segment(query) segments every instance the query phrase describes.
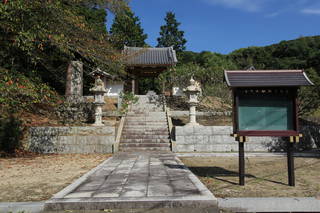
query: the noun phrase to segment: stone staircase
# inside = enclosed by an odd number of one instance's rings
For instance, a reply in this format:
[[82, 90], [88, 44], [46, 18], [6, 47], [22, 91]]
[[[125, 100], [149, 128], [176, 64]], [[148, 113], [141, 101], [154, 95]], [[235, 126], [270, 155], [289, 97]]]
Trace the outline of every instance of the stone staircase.
[[151, 103], [147, 95], [139, 95], [139, 101], [131, 107], [130, 111], [128, 112], [122, 133], [120, 143], [120, 151], [128, 152], [133, 151], [171, 151], [168, 124], [166, 115], [163, 109], [163, 105], [158, 103]]

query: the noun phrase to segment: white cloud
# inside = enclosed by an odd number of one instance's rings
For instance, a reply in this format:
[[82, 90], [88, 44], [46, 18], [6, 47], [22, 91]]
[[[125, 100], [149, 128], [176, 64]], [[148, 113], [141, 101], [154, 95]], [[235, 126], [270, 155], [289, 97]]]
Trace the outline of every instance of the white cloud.
[[239, 9], [251, 12], [255, 12], [259, 11], [262, 7], [265, 0], [204, 0], [207, 2], [211, 4], [217, 5], [221, 5], [226, 7]]
[[300, 12], [305, 14], [314, 15], [320, 15], [320, 9], [302, 9]]
[[273, 18], [278, 16], [283, 12], [281, 11], [277, 11], [279, 12], [275, 12], [265, 15], [266, 18]]
[[249, 12], [258, 12], [265, 13], [263, 17], [270, 18], [274, 18], [279, 16], [285, 13], [296, 13], [312, 15], [320, 15], [320, 0], [201, 0], [207, 3], [213, 5], [218, 5], [229, 8], [237, 9]]

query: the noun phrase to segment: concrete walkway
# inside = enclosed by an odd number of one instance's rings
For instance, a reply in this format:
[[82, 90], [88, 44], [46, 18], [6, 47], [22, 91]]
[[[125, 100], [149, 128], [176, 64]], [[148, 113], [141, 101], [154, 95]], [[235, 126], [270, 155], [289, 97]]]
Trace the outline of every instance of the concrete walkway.
[[161, 208], [189, 208], [217, 208], [217, 200], [212, 194], [186, 166], [172, 153], [160, 153], [118, 153], [57, 194], [51, 199], [45, 203], [45, 210], [50, 211], [73, 210], [92, 210], [115, 209], [120, 209]]

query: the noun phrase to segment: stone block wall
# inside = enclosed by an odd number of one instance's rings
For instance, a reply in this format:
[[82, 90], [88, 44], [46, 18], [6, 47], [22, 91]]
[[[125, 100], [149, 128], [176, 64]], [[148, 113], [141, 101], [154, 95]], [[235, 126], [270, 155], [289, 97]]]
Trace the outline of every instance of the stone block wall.
[[39, 153], [113, 153], [113, 145], [115, 142], [115, 127], [113, 126], [95, 127], [87, 126], [85, 127], [31, 127], [29, 130], [29, 136], [28, 141], [27, 148], [31, 151]]
[[[238, 151], [238, 143], [229, 135], [233, 132], [231, 126], [196, 126], [192, 127], [176, 126], [175, 129], [176, 151], [179, 152], [234, 152]], [[272, 137], [250, 137], [248, 142], [245, 143], [245, 150], [255, 152], [263, 152], [272, 151], [273, 147], [278, 143], [279, 139]]]

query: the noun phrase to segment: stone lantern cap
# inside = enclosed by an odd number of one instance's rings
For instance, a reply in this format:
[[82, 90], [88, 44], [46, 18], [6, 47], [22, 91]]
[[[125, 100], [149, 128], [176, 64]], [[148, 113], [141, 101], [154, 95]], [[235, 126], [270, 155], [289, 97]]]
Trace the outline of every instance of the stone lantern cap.
[[90, 89], [91, 92], [96, 93], [105, 93], [107, 92], [105, 88], [104, 82], [101, 79], [99, 75], [98, 75], [95, 81], [95, 83], [94, 87]]
[[190, 80], [190, 85], [188, 87], [183, 90], [186, 92], [201, 92], [201, 87], [199, 82], [194, 80], [192, 76]]

